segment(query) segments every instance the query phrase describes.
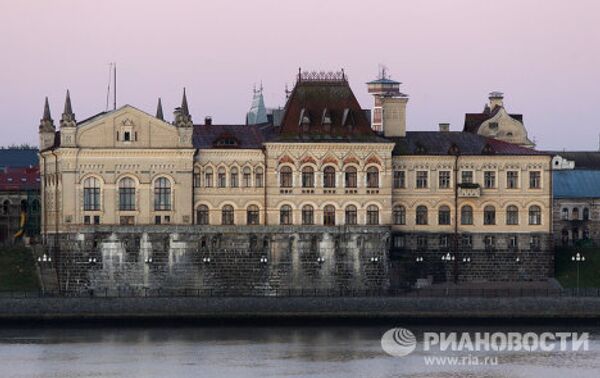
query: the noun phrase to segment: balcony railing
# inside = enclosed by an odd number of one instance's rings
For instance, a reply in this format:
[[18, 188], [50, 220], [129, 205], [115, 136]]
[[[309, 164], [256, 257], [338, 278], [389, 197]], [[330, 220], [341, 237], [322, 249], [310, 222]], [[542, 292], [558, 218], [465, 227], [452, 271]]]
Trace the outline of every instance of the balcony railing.
[[469, 183], [458, 184], [458, 194], [459, 198], [477, 198], [481, 196], [481, 188], [479, 184]]

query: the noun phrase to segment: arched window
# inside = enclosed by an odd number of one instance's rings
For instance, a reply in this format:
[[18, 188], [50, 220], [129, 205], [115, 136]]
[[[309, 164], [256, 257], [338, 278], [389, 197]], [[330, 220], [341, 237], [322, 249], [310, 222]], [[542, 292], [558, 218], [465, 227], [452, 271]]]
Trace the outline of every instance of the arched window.
[[310, 225], [314, 224], [314, 212], [313, 207], [309, 205], [305, 205], [302, 209], [302, 224], [305, 225]]
[[561, 219], [564, 220], [568, 220], [569, 216], [569, 212], [568, 208], [563, 208], [561, 212]]
[[466, 205], [461, 208], [461, 224], [464, 225], [472, 225], [473, 223], [473, 209], [470, 205]]
[[[263, 182], [263, 169], [262, 167], [258, 167], [255, 171], [255, 186], [258, 187], [263, 187], [264, 183]], [[291, 185], [291, 170], [290, 172], [290, 187]]]
[[357, 186], [357, 169], [353, 167], [347, 167], [345, 171], [345, 187], [348, 188], [356, 188]]
[[541, 225], [542, 220], [542, 216], [541, 209], [539, 206], [535, 205], [529, 208], [529, 224], [532, 225]]
[[371, 205], [367, 207], [367, 224], [370, 225], [378, 225], [379, 223], [379, 208], [375, 205]]
[[451, 223], [451, 211], [449, 207], [447, 206], [441, 206], [438, 211], [438, 224], [441, 225], [450, 225]]
[[302, 169], [302, 187], [305, 188], [310, 188], [314, 187], [314, 170], [311, 166], [307, 166]]
[[494, 207], [489, 205], [484, 208], [484, 225], [495, 225], [496, 223], [496, 212]]
[[171, 184], [169, 180], [164, 177], [160, 177], [155, 181], [154, 186], [154, 210], [157, 211], [171, 210]]
[[587, 207], [583, 209], [583, 219], [584, 221], [588, 221], [590, 218], [590, 214], [589, 207], [588, 209]]
[[233, 225], [234, 223], [234, 210], [232, 206], [230, 205], [225, 205], [222, 209], [222, 225]]
[[506, 224], [509, 225], [518, 225], [519, 223], [519, 211], [517, 207], [518, 206], [511, 205], [507, 207], [506, 216]]
[[428, 210], [426, 206], [421, 205], [417, 207], [416, 212], [416, 224], [419, 225], [427, 225], [428, 223]]
[[135, 210], [135, 181], [131, 178], [127, 177], [119, 180], [119, 210], [124, 211], [128, 211]]
[[367, 188], [379, 188], [379, 170], [375, 167], [369, 167], [367, 170]]
[[2, 214], [5, 215], [9, 215], [10, 211], [10, 202], [9, 200], [5, 200], [3, 203], [2, 210]]
[[579, 220], [579, 208], [573, 208], [572, 213], [572, 219], [575, 220]]
[[250, 205], [247, 209], [247, 224], [250, 225], [258, 225], [259, 223], [259, 210], [258, 206], [254, 205]]
[[100, 183], [98, 179], [94, 177], [90, 177], [85, 179], [83, 187], [84, 195], [84, 211], [96, 211], [100, 210]]
[[212, 187], [213, 185], [213, 169], [209, 167], [205, 170], [205, 186], [208, 187]]
[[226, 187], [226, 171], [224, 167], [220, 167], [217, 172], [217, 185], [219, 188], [223, 188]]
[[280, 187], [285, 188], [291, 188], [292, 186], [292, 170], [289, 166], [285, 166], [280, 169]]
[[345, 210], [345, 224], [348, 225], [356, 225], [357, 223], [357, 210], [356, 206], [352, 205], [348, 205]]
[[251, 169], [248, 167], [244, 167], [243, 170], [243, 187], [250, 187], [251, 185]]
[[200, 169], [199, 167], [195, 167], [193, 171], [193, 187], [195, 188], [199, 188], [201, 185], [201, 178]]
[[28, 203], [26, 199], [22, 199], [20, 203], [20, 210], [23, 212], [27, 212], [28, 208]]
[[280, 209], [280, 224], [283, 225], [288, 225], [292, 224], [292, 210], [291, 206], [287, 205], [283, 205]]
[[238, 175], [238, 170], [236, 167], [232, 167], [230, 171], [230, 187], [235, 188], [236, 188], [239, 186]]
[[196, 214], [196, 223], [199, 225], [208, 225], [209, 223], [209, 211], [208, 206], [204, 205], [200, 205], [197, 209]]
[[324, 213], [323, 211], [324, 216], [323, 220], [323, 224], [327, 226], [334, 226], [335, 224], [335, 207], [331, 205], [328, 205], [324, 207]]
[[405, 225], [406, 223], [406, 209], [405, 207], [400, 205], [396, 205], [393, 209], [393, 214], [394, 224], [397, 225]]
[[324, 170], [323, 183], [323, 187], [326, 188], [335, 188], [336, 184], [335, 172], [335, 168], [331, 166], [327, 166]]

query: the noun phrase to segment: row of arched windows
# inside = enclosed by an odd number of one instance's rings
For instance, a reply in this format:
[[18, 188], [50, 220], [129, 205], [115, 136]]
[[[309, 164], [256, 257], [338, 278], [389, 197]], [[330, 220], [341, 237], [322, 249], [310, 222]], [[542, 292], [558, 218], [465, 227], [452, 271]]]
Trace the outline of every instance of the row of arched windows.
[[[437, 208], [437, 225], [451, 225], [451, 210], [449, 206], [444, 205]], [[430, 224], [429, 215], [429, 210], [424, 204], [416, 207], [415, 218], [416, 225], [426, 225]], [[460, 210], [460, 223], [463, 225], [473, 225], [474, 221], [473, 211], [473, 207], [469, 205], [463, 205]], [[400, 204], [393, 207], [393, 221], [395, 225], [406, 225], [406, 208]], [[511, 205], [506, 208], [506, 225], [519, 225], [519, 210], [517, 206]], [[541, 225], [542, 221], [542, 212], [540, 206], [534, 205], [529, 207], [529, 225]], [[489, 205], [484, 207], [483, 216], [483, 225], [496, 225], [496, 207]]]
[[[304, 205], [301, 209], [301, 225], [315, 225], [315, 208], [311, 205]], [[279, 223], [282, 225], [293, 225], [293, 208], [289, 205], [282, 205], [279, 211]], [[336, 219], [336, 208], [332, 205], [327, 205], [323, 207], [323, 225], [328, 226], [333, 226], [337, 224]], [[344, 224], [349, 225], [358, 225], [358, 210], [356, 206], [352, 205], [348, 205], [344, 210]], [[221, 225], [233, 225], [235, 221], [234, 212], [234, 208], [230, 205], [225, 205], [220, 209], [221, 213]], [[255, 205], [251, 205], [246, 208], [246, 224], [251, 225], [258, 225], [260, 222], [259, 208]], [[374, 205], [369, 205], [366, 210], [366, 225], [379, 225], [379, 208]], [[209, 209], [207, 205], [200, 205], [196, 211], [196, 223], [202, 225], [206, 225], [210, 224]]]
[[[314, 188], [316, 183], [315, 178], [315, 169], [310, 166], [306, 166], [301, 169], [301, 186], [304, 188]], [[334, 188], [339, 185], [336, 182], [336, 169], [332, 166], [327, 166], [323, 169], [322, 176], [322, 186], [325, 188]], [[293, 169], [289, 166], [282, 166], [279, 171], [279, 183], [281, 188], [291, 188], [293, 185]], [[358, 182], [358, 172], [355, 167], [349, 166], [344, 171], [344, 188], [357, 188]], [[366, 188], [379, 188], [379, 169], [373, 166], [366, 169]]]
[[[160, 177], [154, 180], [153, 189], [153, 202], [155, 211], [170, 211], [172, 208], [172, 196], [171, 181], [165, 177]], [[83, 182], [83, 205], [84, 211], [99, 211], [101, 208], [101, 201], [102, 197], [100, 180], [95, 177], [88, 177]], [[136, 210], [136, 183], [131, 177], [124, 177], [118, 181], [118, 209], [121, 211], [131, 211]]]

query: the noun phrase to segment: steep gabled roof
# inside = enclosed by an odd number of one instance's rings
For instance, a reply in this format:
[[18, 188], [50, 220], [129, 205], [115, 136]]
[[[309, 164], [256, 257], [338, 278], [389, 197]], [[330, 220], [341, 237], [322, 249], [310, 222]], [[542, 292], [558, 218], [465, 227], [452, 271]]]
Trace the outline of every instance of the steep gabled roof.
[[217, 125], [212, 124], [208, 125], [194, 125], [193, 138], [193, 144], [195, 149], [200, 149], [223, 148], [224, 147], [216, 147], [217, 142], [221, 139], [226, 138], [235, 138], [237, 144], [228, 148], [253, 149], [260, 149], [265, 141], [273, 136], [274, 132], [274, 128], [270, 126], [250, 125]]
[[[314, 74], [309, 78], [303, 78], [301, 74], [287, 102], [279, 134], [273, 141], [298, 142], [386, 142], [386, 140], [380, 137], [371, 129], [370, 124], [361, 108], [348, 83], [344, 76], [340, 78], [325, 77], [321, 78]], [[323, 121], [325, 109], [331, 123]]]

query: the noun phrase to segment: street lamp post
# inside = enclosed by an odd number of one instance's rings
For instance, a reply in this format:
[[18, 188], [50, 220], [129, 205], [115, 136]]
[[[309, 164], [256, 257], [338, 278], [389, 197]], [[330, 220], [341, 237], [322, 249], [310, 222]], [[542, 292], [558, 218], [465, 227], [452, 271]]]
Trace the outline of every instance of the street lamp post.
[[580, 264], [581, 262], [585, 262], [585, 256], [584, 256], [578, 252], [577, 252], [575, 256], [572, 256], [572, 261], [576, 262], [577, 270], [577, 295], [579, 295], [580, 279]]
[[[455, 261], [455, 256], [449, 253], [449, 252], [445, 255], [444, 256], [443, 254], [441, 258], [443, 262], [448, 263]], [[446, 295], [450, 294], [449, 293], [449, 282], [447, 270], [446, 268], [446, 279], [447, 277], [446, 286]]]

